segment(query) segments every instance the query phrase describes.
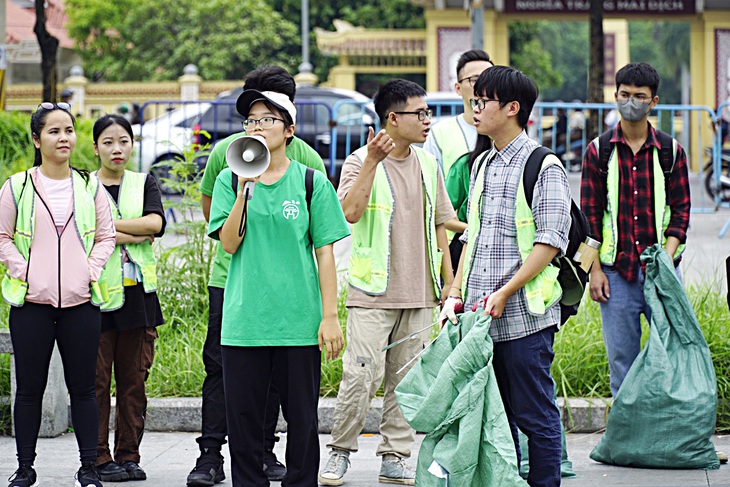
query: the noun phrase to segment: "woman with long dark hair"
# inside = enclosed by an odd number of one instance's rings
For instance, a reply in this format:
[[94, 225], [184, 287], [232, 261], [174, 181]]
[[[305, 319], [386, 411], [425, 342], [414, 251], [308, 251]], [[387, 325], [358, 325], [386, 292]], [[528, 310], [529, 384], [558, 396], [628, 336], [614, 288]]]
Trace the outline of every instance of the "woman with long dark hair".
[[114, 247], [115, 233], [108, 201], [96, 178], [83, 171], [70, 166], [70, 158], [76, 143], [75, 122], [67, 104], [45, 102], [32, 114], [30, 124], [35, 151], [35, 165], [31, 169], [11, 176], [0, 191], [0, 259], [8, 268], [2, 282], [2, 296], [11, 306], [9, 322], [16, 367], [17, 390], [14, 408], [14, 420], [19, 468], [10, 479], [9, 487], [29, 487], [38, 485], [36, 473], [32, 466], [36, 455], [36, 446], [41, 420], [42, 401], [53, 347], [57, 343], [63, 365], [66, 384], [70, 395], [73, 426], [79, 448], [81, 465], [76, 475], [77, 486], [102, 486], [96, 468], [96, 439], [98, 431], [98, 410], [94, 385], [101, 321], [100, 307], [105, 294], [97, 281]]
[[[105, 115], [95, 122], [93, 129], [94, 150], [100, 161], [100, 168], [95, 174], [103, 186], [108, 197], [116, 230], [116, 246], [101, 276], [100, 283], [108, 289], [109, 298], [102, 307], [101, 336], [97, 360], [96, 393], [100, 411], [97, 466], [102, 481], [146, 480], [146, 474], [140, 466], [139, 446], [143, 435], [147, 402], [145, 384], [154, 355], [154, 342], [157, 337], [156, 327], [164, 322], [157, 294], [156, 260], [152, 248], [154, 239], [163, 235], [165, 224], [164, 211], [158, 187], [154, 178], [146, 174], [124, 170], [132, 154], [133, 134], [130, 122], [120, 115]], [[113, 366], [116, 384], [115, 442], [113, 458], [109, 446], [110, 388]]]

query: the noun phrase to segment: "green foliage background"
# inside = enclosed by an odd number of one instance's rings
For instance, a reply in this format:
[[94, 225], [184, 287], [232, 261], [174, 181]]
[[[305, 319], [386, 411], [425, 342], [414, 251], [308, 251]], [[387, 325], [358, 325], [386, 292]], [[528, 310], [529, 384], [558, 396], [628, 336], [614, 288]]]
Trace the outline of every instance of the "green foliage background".
[[[182, 68], [189, 63], [197, 65], [204, 79], [242, 79], [248, 71], [262, 64], [279, 64], [295, 74], [301, 61], [301, 0], [213, 0], [206, 2], [191, 0], [127, 0], [124, 10], [106, 0], [67, 0], [68, 33], [75, 40], [89, 77], [111, 81], [137, 81], [174, 80], [182, 74]], [[509, 24], [510, 60], [496, 59], [497, 64], [511, 64], [537, 80], [543, 100], [586, 100], [589, 56], [588, 23], [584, 21], [514, 21]], [[335, 56], [322, 56], [316, 45], [315, 28], [334, 31], [333, 21], [339, 19], [370, 29], [425, 29], [424, 9], [409, 0], [375, 0], [371, 2], [357, 2], [353, 0], [333, 0], [328, 2], [309, 1], [310, 35], [310, 60], [320, 80], [326, 80], [330, 70], [338, 61]], [[664, 103], [680, 103], [682, 71], [689, 67], [689, 24], [685, 22], [660, 22], [630, 21], [629, 25], [631, 62], [644, 61], [656, 66], [662, 79], [660, 97]], [[363, 74], [357, 78], [358, 87], [369, 96], [389, 75]], [[424, 83], [423, 76], [415, 76], [414, 81]]]

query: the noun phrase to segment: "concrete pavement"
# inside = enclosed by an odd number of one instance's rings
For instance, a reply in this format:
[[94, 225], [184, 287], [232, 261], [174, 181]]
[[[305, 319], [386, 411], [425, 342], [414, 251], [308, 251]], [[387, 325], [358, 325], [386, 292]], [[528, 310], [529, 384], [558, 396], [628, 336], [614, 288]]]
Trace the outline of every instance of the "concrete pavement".
[[[569, 434], [567, 440], [569, 458], [578, 477], [564, 480], [564, 487], [646, 487], [650, 486], [675, 487], [730, 487], [730, 466], [726, 465], [717, 470], [664, 470], [625, 468], [599, 464], [589, 459], [589, 454], [601, 437], [600, 433], [588, 434]], [[150, 487], [184, 487], [187, 474], [194, 465], [198, 450], [195, 440], [197, 433], [175, 433], [147, 432], [142, 443], [142, 466], [147, 472], [148, 480], [144, 482], [104, 483], [105, 487], [129, 486]], [[78, 453], [74, 435], [69, 433], [56, 438], [40, 439], [38, 443], [38, 455], [35, 467], [39, 475], [40, 485], [58, 487], [74, 485], [73, 476], [78, 467]], [[361, 435], [360, 440], [360, 450], [351, 456], [352, 465], [345, 478], [345, 487], [374, 487], [380, 485], [377, 480], [380, 464], [374, 452], [380, 440], [379, 435]], [[0, 435], [0, 479], [11, 475], [15, 469], [15, 443], [13, 438]], [[712, 437], [717, 449], [730, 453], [730, 435]], [[328, 453], [324, 447], [330, 435], [320, 435], [321, 467], [326, 461]], [[284, 461], [286, 434], [282, 434], [282, 441], [277, 443], [275, 451], [280, 460]], [[225, 450], [227, 479], [219, 486], [231, 486], [229, 455]], [[418, 435], [412, 459], [408, 462], [415, 467], [415, 458], [423, 435]], [[275, 482], [271, 485], [275, 487], [281, 483]]]

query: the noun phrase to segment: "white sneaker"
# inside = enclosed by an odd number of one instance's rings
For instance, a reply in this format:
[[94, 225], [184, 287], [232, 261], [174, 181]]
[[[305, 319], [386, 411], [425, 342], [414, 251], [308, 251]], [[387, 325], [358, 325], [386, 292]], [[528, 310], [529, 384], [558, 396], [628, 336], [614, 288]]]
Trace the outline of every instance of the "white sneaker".
[[384, 455], [381, 465], [380, 474], [378, 479], [380, 483], [385, 483], [401, 485], [415, 485], [415, 472], [406, 464], [404, 459], [396, 456], [395, 458], [386, 458]]
[[320, 485], [329, 486], [339, 486], [343, 484], [343, 477], [350, 465], [349, 454], [341, 452], [332, 451], [329, 459], [325, 467], [319, 474], [318, 479]]

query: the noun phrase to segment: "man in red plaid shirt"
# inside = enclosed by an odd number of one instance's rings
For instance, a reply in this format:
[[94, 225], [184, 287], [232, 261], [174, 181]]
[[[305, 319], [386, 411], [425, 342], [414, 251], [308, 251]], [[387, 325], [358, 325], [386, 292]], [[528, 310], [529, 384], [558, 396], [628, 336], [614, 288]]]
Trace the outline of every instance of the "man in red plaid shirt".
[[[611, 390], [614, 397], [640, 350], [641, 328], [639, 319], [642, 312], [650, 322], [650, 310], [643, 296], [644, 270], [639, 255], [659, 240], [678, 266], [686, 238], [690, 211], [690, 195], [686, 154], [676, 140], [654, 129], [648, 121], [649, 111], [658, 104], [659, 74], [647, 63], [631, 63], [616, 73], [616, 103], [622, 121], [610, 131], [610, 156], [601, 158], [603, 147], [599, 148], [601, 137], [594, 139], [584, 154], [581, 187], [581, 207], [589, 222], [591, 237], [601, 242], [599, 253], [600, 264], [592, 267], [589, 286], [591, 299], [600, 303], [604, 340], [609, 361]], [[661, 156], [662, 140], [671, 141], [671, 167], [664, 167]]]

